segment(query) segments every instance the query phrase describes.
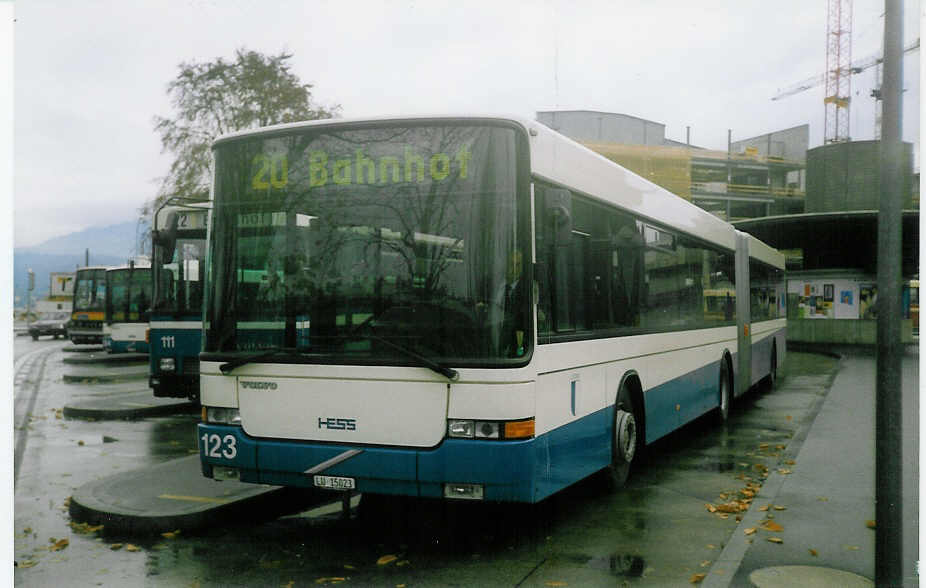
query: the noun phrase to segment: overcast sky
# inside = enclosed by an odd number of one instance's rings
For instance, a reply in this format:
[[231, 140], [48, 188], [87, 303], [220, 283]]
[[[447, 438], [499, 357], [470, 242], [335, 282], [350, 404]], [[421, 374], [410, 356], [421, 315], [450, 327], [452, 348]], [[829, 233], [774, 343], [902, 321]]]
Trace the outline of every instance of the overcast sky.
[[[293, 72], [313, 87], [319, 104], [341, 104], [343, 117], [410, 113], [510, 113], [534, 118], [537, 110], [582, 109], [618, 112], [665, 123], [667, 138], [684, 141], [688, 125], [694, 145], [726, 150], [728, 128], [737, 140], [809, 122], [811, 147], [823, 143], [823, 85], [779, 101], [769, 100], [778, 90], [825, 70], [826, 1], [822, 0], [572, 1], [525, 2], [509, 0], [352, 2], [199, 0], [113, 1], [20, 0], [14, 4], [14, 246], [29, 246], [73, 231], [137, 219], [137, 209], [153, 196], [172, 159], [162, 152], [151, 118], [173, 115], [165, 90], [183, 62], [231, 58], [239, 46], [269, 54], [291, 51]], [[854, 0], [853, 61], [881, 51], [883, 1]], [[852, 77], [851, 137], [862, 141], [873, 137], [875, 104], [869, 96], [875, 78], [873, 68]], [[919, 142], [919, 52], [905, 57], [904, 140]], [[919, 37], [920, 5], [905, 1], [905, 43]]]

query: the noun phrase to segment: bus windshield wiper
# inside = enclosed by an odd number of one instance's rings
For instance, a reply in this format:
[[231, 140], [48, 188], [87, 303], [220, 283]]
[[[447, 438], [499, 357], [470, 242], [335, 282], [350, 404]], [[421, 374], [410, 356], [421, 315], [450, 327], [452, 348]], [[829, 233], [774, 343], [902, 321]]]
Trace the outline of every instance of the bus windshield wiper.
[[225, 363], [219, 366], [219, 369], [226, 374], [238, 367], [250, 363], [269, 357], [280, 354], [292, 356], [298, 356], [306, 350], [297, 348], [285, 347], [272, 347], [251, 355], [236, 358]]
[[364, 330], [370, 331], [373, 325], [373, 321], [377, 315], [372, 315], [360, 323], [345, 335], [345, 339], [350, 340], [363, 337], [379, 342], [409, 358], [415, 360], [418, 364], [428, 368], [452, 381], [457, 381], [459, 378], [459, 374], [456, 370], [440, 364], [420, 354], [413, 350], [387, 340], [371, 332], [361, 335], [360, 332]]
[[383, 344], [414, 360], [420, 364], [445, 377], [452, 381], [457, 381], [459, 378], [459, 374], [456, 370], [440, 364], [410, 349], [392, 342], [372, 333], [368, 333], [365, 337]]

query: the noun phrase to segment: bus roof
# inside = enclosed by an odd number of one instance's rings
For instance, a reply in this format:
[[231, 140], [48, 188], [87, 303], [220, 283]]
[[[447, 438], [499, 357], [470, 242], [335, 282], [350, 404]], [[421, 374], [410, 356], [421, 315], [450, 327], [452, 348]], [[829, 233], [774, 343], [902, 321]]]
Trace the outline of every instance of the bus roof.
[[594, 199], [610, 203], [645, 219], [731, 250], [735, 248], [735, 229], [728, 223], [675, 194], [653, 183], [537, 121], [518, 116], [498, 115], [445, 115], [388, 116], [365, 118], [327, 119], [289, 123], [229, 133], [220, 136], [213, 143], [213, 148], [223, 142], [240, 138], [276, 134], [316, 127], [407, 121], [422, 122], [460, 121], [505, 122], [519, 126], [529, 135], [532, 173], [542, 179], [579, 192]]
[[108, 266], [83, 266], [85, 267], [80, 267], [75, 270], [75, 272], [90, 271], [103, 270], [105, 271], [111, 268]]
[[150, 259], [143, 258], [135, 260], [133, 264], [126, 264], [105, 268], [109, 271], [127, 270], [132, 268], [139, 269], [150, 269], [151, 267]]

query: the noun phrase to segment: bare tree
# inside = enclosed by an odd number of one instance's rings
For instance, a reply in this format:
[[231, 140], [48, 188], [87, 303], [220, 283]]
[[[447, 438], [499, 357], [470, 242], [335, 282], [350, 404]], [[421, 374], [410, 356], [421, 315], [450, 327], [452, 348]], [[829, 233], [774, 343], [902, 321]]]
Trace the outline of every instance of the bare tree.
[[209, 147], [215, 138], [224, 133], [282, 123], [337, 117], [340, 113], [340, 105], [322, 106], [314, 103], [310, 84], [304, 84], [292, 73], [288, 61], [293, 54], [283, 52], [269, 56], [241, 48], [236, 50], [234, 61], [227, 61], [221, 58], [205, 63], [180, 63], [177, 77], [168, 84], [167, 91], [176, 112], [173, 118], [154, 116], [154, 128], [161, 135], [162, 151], [174, 153], [174, 160], [167, 175], [159, 179], [160, 185], [157, 195], [140, 210], [141, 217], [147, 218], [170, 196], [205, 200], [208, 194], [212, 162]]

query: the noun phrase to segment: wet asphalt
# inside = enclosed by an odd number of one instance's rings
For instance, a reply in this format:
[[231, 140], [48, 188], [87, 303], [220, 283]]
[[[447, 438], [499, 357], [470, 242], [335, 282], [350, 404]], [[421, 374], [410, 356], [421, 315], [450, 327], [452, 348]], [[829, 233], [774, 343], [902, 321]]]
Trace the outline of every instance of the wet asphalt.
[[[689, 585], [705, 580], [727, 586], [717, 564], [742, 528], [740, 519], [751, 514], [746, 493], [759, 494], [777, 470], [796, 467], [800, 450], [840, 369], [840, 360], [824, 355], [790, 352], [777, 388], [762, 386], [734, 404], [728, 423], [719, 426], [707, 417], [657, 442], [641, 454], [626, 489], [608, 493], [596, 478], [582, 482], [538, 505], [465, 504], [378, 497], [355, 497], [346, 519], [339, 503], [263, 518], [233, 511], [174, 531], [143, 531], [72, 517], [71, 499], [90, 487], [112, 488], [114, 478], [127, 485], [149, 478], [168, 480], [171, 472], [190, 471], [172, 465], [196, 460], [195, 413], [187, 407], [170, 414], [96, 418], [64, 410], [93, 400], [109, 402], [135, 394], [142, 403], [147, 380], [131, 375], [117, 382], [67, 377], [77, 366], [65, 363], [67, 343], [16, 339], [15, 348], [17, 462], [15, 475], [14, 578], [16, 585], [301, 586], [343, 583], [359, 586], [538, 586]], [[743, 510], [726, 513], [716, 507], [738, 501]]]

